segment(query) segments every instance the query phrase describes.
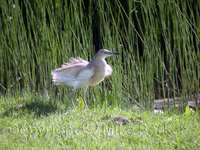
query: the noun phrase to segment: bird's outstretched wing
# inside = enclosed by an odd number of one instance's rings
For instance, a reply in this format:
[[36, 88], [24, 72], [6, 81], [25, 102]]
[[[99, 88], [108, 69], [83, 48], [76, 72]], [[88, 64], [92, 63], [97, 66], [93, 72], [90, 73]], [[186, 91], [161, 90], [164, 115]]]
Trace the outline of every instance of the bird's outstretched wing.
[[89, 63], [89, 62], [79, 57], [77, 58], [71, 58], [68, 60], [70, 61], [61, 65], [61, 68], [66, 69], [64, 68], [69, 68], [75, 65], [81, 65], [79, 64], [84, 65], [88, 65]]
[[89, 68], [88, 66], [89, 62], [80, 58], [72, 58], [68, 61], [70, 62], [65, 63], [59, 68], [56, 69], [52, 71], [52, 77], [54, 84], [58, 85], [63, 84], [74, 87], [74, 88], [78, 88], [85, 85], [93, 75], [94, 73], [94, 72], [93, 68]]

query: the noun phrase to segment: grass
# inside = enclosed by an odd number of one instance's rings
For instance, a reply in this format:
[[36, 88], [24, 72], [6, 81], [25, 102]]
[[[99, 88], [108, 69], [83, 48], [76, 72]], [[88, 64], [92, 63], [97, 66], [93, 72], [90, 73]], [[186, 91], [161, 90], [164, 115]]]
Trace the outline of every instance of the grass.
[[[88, 110], [77, 108], [73, 110], [68, 109], [66, 110], [64, 102], [57, 102], [57, 105], [53, 105], [53, 101], [44, 97], [41, 97], [29, 95], [18, 97], [0, 97], [0, 149], [4, 150], [9, 149], [79, 149], [141, 149], [148, 150], [146, 149], [158, 150], [177, 149], [186, 150], [190, 149], [197, 150], [200, 146], [199, 142], [200, 138], [200, 117], [199, 113], [186, 112], [182, 114], [178, 113], [172, 113], [166, 112], [162, 114], [155, 114], [150, 111], [142, 111], [136, 107], [124, 110], [118, 107], [103, 107], [87, 109]], [[129, 118], [130, 123], [122, 126], [117, 124], [112, 121], [113, 117], [120, 115]]]

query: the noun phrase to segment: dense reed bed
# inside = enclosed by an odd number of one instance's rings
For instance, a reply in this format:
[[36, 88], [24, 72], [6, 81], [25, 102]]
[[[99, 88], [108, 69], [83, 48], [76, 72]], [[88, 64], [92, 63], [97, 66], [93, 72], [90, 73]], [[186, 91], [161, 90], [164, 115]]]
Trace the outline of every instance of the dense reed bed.
[[27, 91], [38, 92], [42, 94], [55, 95], [62, 99], [68, 96], [68, 89], [63, 87], [59, 88], [54, 87], [51, 82], [51, 70], [68, 60], [70, 57], [79, 56], [89, 60], [98, 48], [115, 49], [120, 52], [120, 56], [107, 60], [113, 65], [114, 71], [112, 77], [97, 87], [90, 90], [92, 100], [97, 104], [103, 101], [113, 105], [134, 103], [149, 106], [154, 98], [184, 96], [185, 97], [194, 93], [198, 93], [200, 88], [200, 27], [200, 1], [196, 0], [185, 1], [177, 0], [155, 0], [151, 1], [147, 0], [129, 1], [118, 0], [114, 1], [82, 0], [77, 1], [71, 0], [9, 0], [0, 2], [0, 91], [1, 95], [8, 93], [17, 94]]

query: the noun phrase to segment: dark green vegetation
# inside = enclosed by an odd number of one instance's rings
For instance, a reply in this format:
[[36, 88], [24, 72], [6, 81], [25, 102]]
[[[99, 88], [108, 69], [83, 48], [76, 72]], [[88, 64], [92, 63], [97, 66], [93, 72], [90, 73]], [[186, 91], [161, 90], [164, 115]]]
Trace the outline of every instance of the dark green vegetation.
[[66, 1], [62, 0], [15, 0], [4, 1], [0, 1], [0, 66], [0, 90], [1, 94], [9, 93], [11, 92], [16, 93], [26, 91], [35, 91], [41, 93], [48, 90], [50, 95], [54, 93], [62, 93], [60, 97], [68, 92], [63, 88], [55, 89], [51, 83], [51, 70], [63, 63], [73, 56], [79, 56], [89, 60], [94, 54], [94, 49], [102, 48], [114, 48], [122, 54], [117, 58], [110, 58], [109, 63], [113, 64], [114, 70], [113, 77], [94, 90], [92, 93], [96, 92], [92, 99], [96, 99], [100, 96], [108, 100], [108, 96], [115, 98], [115, 104], [131, 102], [132, 103], [139, 102], [148, 106], [152, 99], [163, 97], [186, 96], [198, 92], [200, 74], [199, 70], [200, 62], [199, 40], [200, 32], [200, 1], [196, 0], [185, 1], [179, 0], [152, 0], [124, 1], [120, 0], [112, 1], [82, 0], [78, 1], [70, 0]]
[[[151, 112], [144, 112], [135, 107], [130, 109], [123, 110], [117, 107], [113, 108], [108, 107], [89, 109], [80, 111], [78, 107], [73, 110], [63, 111], [62, 105], [52, 105], [48, 99], [44, 97], [33, 96], [28, 94], [21, 97], [4, 97], [0, 98], [0, 150], [20, 149], [19, 150], [25, 149], [29, 150], [30, 149], [51, 149], [55, 150], [66, 149], [85, 149], [89, 150], [100, 149], [104, 150], [119, 149], [130, 149], [153, 150], [198, 150], [200, 146], [200, 123], [200, 117], [198, 113], [194, 113], [187, 111], [183, 114], [169, 113], [161, 114], [154, 114]], [[115, 124], [112, 120], [112, 118], [119, 115], [125, 116], [131, 120], [129, 124], [122, 126]]]

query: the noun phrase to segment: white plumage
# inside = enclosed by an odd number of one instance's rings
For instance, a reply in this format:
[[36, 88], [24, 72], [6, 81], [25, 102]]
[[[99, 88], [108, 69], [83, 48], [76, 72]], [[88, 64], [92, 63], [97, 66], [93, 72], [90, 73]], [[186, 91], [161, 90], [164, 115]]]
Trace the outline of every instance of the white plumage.
[[83, 87], [92, 86], [96, 85], [102, 81], [103, 81], [105, 77], [109, 76], [112, 74], [112, 70], [111, 66], [106, 63], [105, 58], [114, 54], [114, 53], [105, 49], [103, 49], [98, 52], [93, 60], [89, 62], [80, 58], [72, 58], [68, 61], [70, 62], [65, 63], [59, 68], [56, 69], [52, 71], [52, 78], [53, 82], [55, 85], [59, 85], [63, 84], [74, 88], [75, 89]]

